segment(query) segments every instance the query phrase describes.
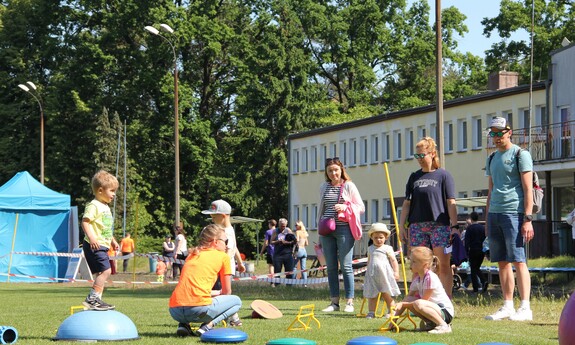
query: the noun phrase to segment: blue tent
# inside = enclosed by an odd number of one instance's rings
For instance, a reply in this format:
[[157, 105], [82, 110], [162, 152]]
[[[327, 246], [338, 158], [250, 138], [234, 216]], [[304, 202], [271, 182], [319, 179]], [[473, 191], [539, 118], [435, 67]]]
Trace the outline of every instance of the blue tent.
[[[40, 183], [27, 172], [19, 172], [0, 188], [0, 273], [9, 273], [30, 276], [62, 278], [65, 274], [68, 260], [66, 257], [28, 255], [22, 254], [12, 254], [16, 252], [56, 252], [67, 253], [69, 249], [70, 196], [53, 191]], [[45, 282], [48, 280], [14, 277], [0, 274], [0, 282]]]

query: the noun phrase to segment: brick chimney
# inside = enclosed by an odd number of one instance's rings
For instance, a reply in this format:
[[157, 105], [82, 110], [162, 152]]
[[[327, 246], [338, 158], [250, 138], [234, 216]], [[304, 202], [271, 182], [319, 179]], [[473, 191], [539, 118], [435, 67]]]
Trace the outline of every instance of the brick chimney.
[[488, 84], [488, 90], [494, 91], [518, 86], [519, 76], [519, 72], [500, 71], [498, 72], [494, 72], [489, 75]]

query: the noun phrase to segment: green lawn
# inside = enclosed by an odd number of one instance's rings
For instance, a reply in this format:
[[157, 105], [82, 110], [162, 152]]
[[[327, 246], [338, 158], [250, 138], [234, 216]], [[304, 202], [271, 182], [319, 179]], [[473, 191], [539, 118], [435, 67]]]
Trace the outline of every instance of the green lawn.
[[[378, 329], [385, 321], [381, 319], [369, 320], [341, 312], [327, 314], [317, 311], [315, 315], [322, 325], [319, 329], [312, 323], [313, 330], [303, 331], [287, 331], [287, 327], [295, 318], [301, 306], [313, 303], [318, 311], [328, 305], [328, 292], [326, 284], [305, 287], [292, 287], [280, 286], [272, 289], [268, 284], [250, 281], [233, 282], [234, 293], [242, 298], [243, 304], [240, 314], [243, 320], [243, 329], [249, 337], [245, 344], [263, 344], [272, 339], [289, 337], [312, 339], [323, 345], [342, 345], [352, 338], [369, 335], [383, 335], [397, 340], [398, 344], [413, 344], [419, 342], [433, 342], [453, 345], [478, 344], [484, 342], [503, 342], [516, 345], [527, 344], [557, 344], [557, 327], [562, 310], [572, 289], [572, 282], [566, 282], [566, 274], [548, 275], [544, 284], [534, 276], [532, 307], [534, 314], [534, 322], [519, 323], [510, 321], [490, 322], [482, 318], [499, 308], [502, 302], [498, 286], [492, 286], [486, 295], [478, 295], [458, 290], [453, 296], [457, 314], [453, 323], [453, 333], [445, 335], [433, 335], [408, 330], [398, 333], [379, 333]], [[18, 344], [51, 344], [59, 326], [70, 314], [70, 307], [81, 304], [90, 287], [87, 283], [48, 283], [44, 284], [0, 283], [0, 326], [12, 326], [19, 332]], [[118, 311], [128, 316], [137, 327], [140, 339], [123, 343], [130, 344], [191, 344], [200, 343], [199, 338], [179, 338], [175, 336], [176, 323], [168, 313], [167, 303], [174, 285], [161, 286], [151, 285], [113, 284], [107, 286], [103, 300], [116, 305]], [[255, 299], [264, 299], [276, 305], [285, 315], [276, 320], [252, 319], [249, 305]], [[148, 273], [147, 260], [139, 259], [136, 265], [137, 274], [113, 276], [115, 281], [127, 281], [135, 277], [137, 281], [155, 281], [155, 275]], [[573, 265], [573, 257], [531, 260], [530, 266], [554, 266]], [[356, 312], [361, 306], [361, 281], [356, 286]], [[265, 262], [260, 261], [256, 269], [257, 274], [265, 273]]]

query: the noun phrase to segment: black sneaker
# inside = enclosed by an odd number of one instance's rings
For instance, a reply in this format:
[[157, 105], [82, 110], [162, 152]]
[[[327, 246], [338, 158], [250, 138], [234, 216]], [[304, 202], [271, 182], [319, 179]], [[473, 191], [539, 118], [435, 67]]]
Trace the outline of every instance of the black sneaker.
[[205, 333], [213, 329], [209, 326], [208, 325], [207, 323], [203, 323], [196, 331], [195, 329], [195, 335], [200, 337]]
[[191, 336], [193, 333], [191, 328], [189, 324], [185, 323], [179, 323], [178, 326], [176, 333], [178, 336], [183, 337]]
[[111, 310], [115, 309], [115, 306], [108, 304], [100, 299], [101, 298], [90, 296], [88, 296], [83, 303], [84, 306], [91, 310], [104, 311]]

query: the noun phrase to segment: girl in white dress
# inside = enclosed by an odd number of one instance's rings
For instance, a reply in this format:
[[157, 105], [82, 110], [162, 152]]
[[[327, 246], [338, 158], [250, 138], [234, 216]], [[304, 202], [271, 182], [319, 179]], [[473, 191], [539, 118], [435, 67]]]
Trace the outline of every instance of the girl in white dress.
[[374, 318], [379, 293], [381, 293], [389, 311], [395, 304], [393, 297], [399, 295], [400, 291], [397, 282], [399, 278], [399, 266], [392, 247], [385, 244], [390, 232], [385, 224], [381, 223], [373, 223], [369, 230], [368, 235], [374, 243], [368, 247], [368, 253], [367, 270], [365, 276], [363, 291], [364, 298], [368, 298], [368, 307], [369, 311], [366, 318]]

